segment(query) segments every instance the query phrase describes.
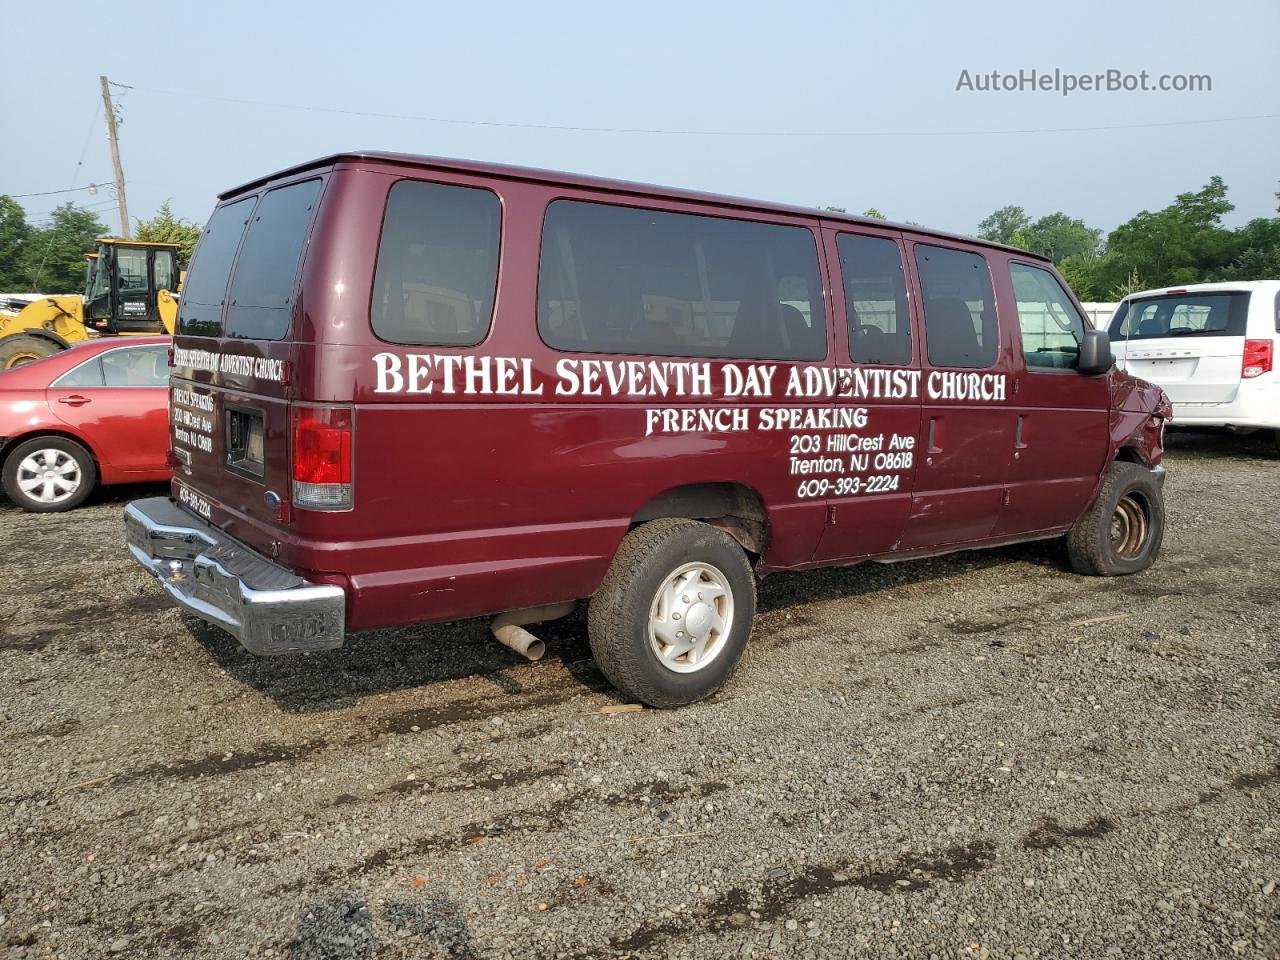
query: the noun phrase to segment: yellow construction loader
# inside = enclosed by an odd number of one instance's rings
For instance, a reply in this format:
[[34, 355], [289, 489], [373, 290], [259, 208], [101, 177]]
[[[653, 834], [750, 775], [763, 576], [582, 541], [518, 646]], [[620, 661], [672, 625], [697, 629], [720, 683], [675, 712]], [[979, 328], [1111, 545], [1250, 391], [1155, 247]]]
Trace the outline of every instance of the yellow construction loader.
[[177, 294], [181, 279], [177, 244], [100, 238], [96, 253], [86, 254], [86, 286], [83, 295], [75, 294], [42, 297], [29, 303], [15, 299], [0, 303], [0, 320], [0, 371], [48, 356], [77, 342], [100, 336], [173, 334], [177, 313]]

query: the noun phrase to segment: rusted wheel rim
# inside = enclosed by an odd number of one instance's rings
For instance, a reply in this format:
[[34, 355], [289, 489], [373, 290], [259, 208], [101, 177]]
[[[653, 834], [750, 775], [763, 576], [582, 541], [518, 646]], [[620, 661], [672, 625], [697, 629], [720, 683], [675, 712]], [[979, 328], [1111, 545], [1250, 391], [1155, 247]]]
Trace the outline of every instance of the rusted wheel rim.
[[1117, 504], [1111, 521], [1110, 538], [1112, 547], [1116, 555], [1123, 559], [1132, 559], [1140, 555], [1146, 545], [1149, 527], [1147, 507], [1144, 501], [1136, 495], [1131, 493], [1123, 497]]
[[732, 591], [727, 578], [719, 569], [705, 562], [693, 562], [682, 565], [667, 576], [657, 591], [650, 608], [648, 631], [651, 648], [664, 667], [676, 673], [691, 673], [703, 669], [716, 659], [725, 647], [733, 624], [734, 606]]

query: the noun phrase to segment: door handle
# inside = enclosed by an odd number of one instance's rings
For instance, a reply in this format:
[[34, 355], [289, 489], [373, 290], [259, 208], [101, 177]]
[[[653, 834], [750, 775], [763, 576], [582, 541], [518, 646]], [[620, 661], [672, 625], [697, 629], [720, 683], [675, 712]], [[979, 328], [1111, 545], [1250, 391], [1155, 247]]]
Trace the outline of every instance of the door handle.
[[69, 406], [78, 407], [90, 403], [92, 399], [79, 395], [70, 395], [70, 396], [58, 398], [58, 402]]

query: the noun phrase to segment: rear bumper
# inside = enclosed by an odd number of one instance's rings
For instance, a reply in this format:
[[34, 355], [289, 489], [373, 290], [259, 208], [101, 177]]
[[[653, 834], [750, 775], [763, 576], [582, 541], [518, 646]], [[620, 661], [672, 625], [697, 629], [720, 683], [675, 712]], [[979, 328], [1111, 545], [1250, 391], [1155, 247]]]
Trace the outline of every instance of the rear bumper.
[[125, 509], [126, 539], [134, 558], [156, 577], [169, 596], [188, 612], [229, 632], [251, 653], [265, 655], [333, 649], [342, 645], [345, 631], [345, 592], [341, 586], [310, 583], [234, 540], [215, 527], [185, 511], [168, 498], [156, 497], [131, 502]]
[[1234, 399], [1228, 403], [1192, 403], [1173, 401], [1173, 424], [1180, 427], [1193, 426], [1217, 426], [1251, 428], [1280, 429], [1280, 379], [1274, 373], [1255, 380], [1242, 381]]

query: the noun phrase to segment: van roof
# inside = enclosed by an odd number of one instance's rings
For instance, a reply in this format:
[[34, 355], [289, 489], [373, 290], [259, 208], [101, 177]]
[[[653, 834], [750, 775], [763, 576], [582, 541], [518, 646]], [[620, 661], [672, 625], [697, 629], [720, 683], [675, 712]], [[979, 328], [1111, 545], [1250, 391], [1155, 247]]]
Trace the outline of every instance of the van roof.
[[570, 185], [598, 191], [632, 195], [654, 195], [720, 206], [821, 218], [827, 220], [893, 229], [984, 246], [1012, 252], [1046, 262], [1049, 258], [1007, 245], [921, 226], [874, 219], [808, 207], [770, 202], [642, 183], [504, 164], [378, 151], [349, 151], [317, 158], [250, 181], [220, 194], [220, 201], [257, 188], [274, 180], [319, 168], [348, 162], [377, 164], [381, 163], [484, 175], [505, 179]]

